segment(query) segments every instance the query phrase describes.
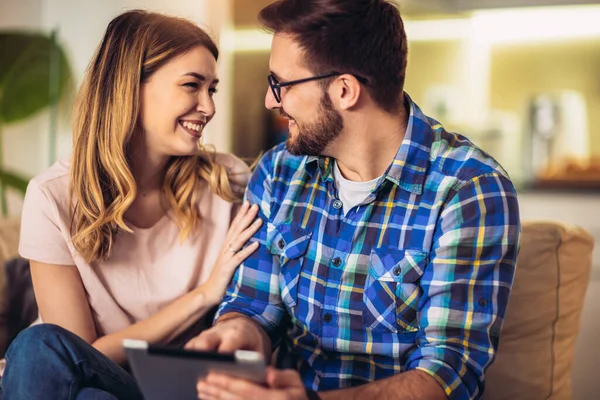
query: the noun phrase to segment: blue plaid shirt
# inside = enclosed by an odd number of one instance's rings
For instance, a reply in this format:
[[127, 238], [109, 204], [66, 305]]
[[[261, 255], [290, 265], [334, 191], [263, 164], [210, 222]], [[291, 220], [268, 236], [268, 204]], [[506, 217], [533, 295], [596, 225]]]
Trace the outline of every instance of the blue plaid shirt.
[[520, 226], [516, 194], [509, 177], [497, 162], [462, 136], [448, 132], [436, 121], [428, 117], [406, 96], [410, 106], [410, 116], [405, 137], [393, 161], [367, 198], [344, 215], [332, 174], [332, 158], [291, 156], [281, 144], [265, 154], [252, 176], [246, 195], [250, 202], [259, 204], [264, 225], [254, 238], [262, 244], [238, 269], [216, 317], [234, 311], [251, 316], [272, 335], [287, 313], [292, 317], [288, 333], [301, 360], [300, 372], [307, 387], [316, 390], [328, 390], [358, 385], [415, 369], [427, 372], [437, 380], [451, 399], [473, 399], [482, 396], [484, 385], [484, 372], [494, 357], [514, 275], [520, 235]]

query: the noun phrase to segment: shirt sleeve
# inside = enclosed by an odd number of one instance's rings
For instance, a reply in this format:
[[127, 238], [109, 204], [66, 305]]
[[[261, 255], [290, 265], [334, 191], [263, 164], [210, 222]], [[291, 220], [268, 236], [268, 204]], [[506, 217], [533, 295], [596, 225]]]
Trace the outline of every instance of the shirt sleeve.
[[22, 209], [21, 229], [19, 243], [19, 253], [22, 257], [30, 260], [49, 264], [66, 265], [75, 265], [73, 257], [67, 244], [67, 236], [60, 230], [61, 222], [60, 215], [55, 200], [34, 178], [28, 185]]
[[417, 369], [430, 373], [443, 388], [450, 399], [477, 399], [481, 397], [484, 386], [484, 373], [495, 357], [502, 325], [513, 281], [520, 238], [520, 224], [517, 198], [511, 182], [503, 176], [491, 174], [475, 178], [458, 189], [444, 208], [434, 236], [434, 242], [429, 262], [421, 279], [423, 294], [419, 304], [419, 323], [422, 328], [417, 337], [418, 349], [412, 353], [407, 361], [407, 370]]
[[267, 249], [267, 222], [271, 215], [271, 189], [272, 181], [270, 151], [260, 161], [250, 179], [245, 197], [252, 204], [258, 204], [260, 208], [259, 215], [263, 222], [262, 226], [250, 241], [257, 241], [261, 244], [258, 249], [240, 265], [236, 272], [220, 306], [216, 314], [215, 319], [227, 313], [234, 312], [245, 314], [257, 321], [270, 335], [277, 329], [285, 314], [286, 310], [281, 298], [279, 287], [279, 261]]

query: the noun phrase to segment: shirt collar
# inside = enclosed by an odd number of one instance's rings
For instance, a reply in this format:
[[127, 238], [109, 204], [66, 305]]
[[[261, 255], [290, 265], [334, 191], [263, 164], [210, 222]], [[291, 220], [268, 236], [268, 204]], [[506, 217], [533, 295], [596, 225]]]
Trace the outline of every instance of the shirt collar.
[[[376, 186], [376, 191], [386, 179], [403, 189], [416, 194], [422, 194], [427, 172], [433, 139], [433, 130], [438, 128], [439, 124], [425, 115], [408, 94], [404, 93], [405, 103], [409, 111], [408, 123], [404, 139], [394, 159]], [[331, 176], [333, 162], [330, 157], [318, 156], [307, 156], [306, 171], [312, 176], [316, 169], [320, 170], [324, 181], [328, 180]]]

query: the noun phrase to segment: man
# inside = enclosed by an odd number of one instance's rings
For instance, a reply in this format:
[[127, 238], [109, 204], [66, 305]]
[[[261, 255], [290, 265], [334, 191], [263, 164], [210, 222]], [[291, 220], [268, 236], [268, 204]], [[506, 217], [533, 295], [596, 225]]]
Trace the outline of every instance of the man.
[[256, 169], [247, 190], [247, 199], [259, 206], [265, 223], [255, 238], [263, 245], [241, 265], [219, 310], [216, 325], [189, 343], [188, 348], [227, 350], [250, 349], [270, 355], [278, 327], [288, 315], [291, 320], [288, 336], [299, 359], [299, 371], [269, 369], [266, 388], [223, 375], [212, 375], [197, 385], [200, 398], [237, 399], [305, 398], [318, 396], [324, 399], [480, 399], [484, 389], [484, 372], [493, 360], [513, 279], [520, 232], [518, 206], [514, 188], [502, 167], [461, 135], [447, 132], [438, 122], [426, 116], [403, 90], [406, 65], [407, 45], [402, 21], [396, 6], [384, 0], [280, 0], [260, 11], [260, 20], [274, 35], [271, 48], [269, 86], [264, 104], [289, 119], [289, 140], [265, 154]]

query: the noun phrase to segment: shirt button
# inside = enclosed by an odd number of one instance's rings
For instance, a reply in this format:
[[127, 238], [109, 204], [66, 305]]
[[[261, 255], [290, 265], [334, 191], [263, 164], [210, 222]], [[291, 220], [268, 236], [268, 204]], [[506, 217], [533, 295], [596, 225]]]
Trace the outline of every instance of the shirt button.
[[399, 276], [401, 272], [401, 267], [398, 266], [393, 269], [393, 273], [395, 276]]
[[342, 264], [342, 260], [338, 257], [337, 257], [332, 260], [332, 264], [336, 267], [338, 267]]
[[487, 300], [483, 298], [479, 299], [478, 303], [481, 307], [485, 307], [487, 304]]
[[343, 202], [338, 199], [337, 199], [333, 202], [333, 206], [335, 209], [339, 209], [343, 207]]
[[328, 323], [331, 322], [332, 318], [331, 314], [327, 313], [325, 314], [324, 314], [323, 318], [324, 322]]
[[282, 239], [281, 238], [278, 242], [278, 246], [281, 250], [282, 249], [284, 248], [286, 244], [284, 240]]

